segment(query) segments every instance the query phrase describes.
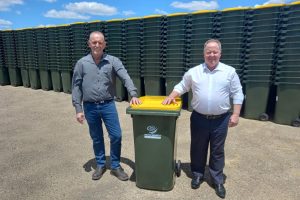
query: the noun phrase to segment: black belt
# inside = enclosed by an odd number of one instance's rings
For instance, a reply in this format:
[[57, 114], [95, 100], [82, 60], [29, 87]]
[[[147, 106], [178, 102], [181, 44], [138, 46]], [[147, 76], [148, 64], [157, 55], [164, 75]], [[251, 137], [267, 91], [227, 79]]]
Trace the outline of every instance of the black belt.
[[102, 104], [111, 103], [109, 102], [113, 101], [113, 99], [109, 99], [111, 100], [107, 100], [93, 101], [94, 102], [88, 101], [84, 101], [84, 103], [95, 104]]
[[222, 117], [228, 114], [230, 112], [228, 112], [218, 115], [209, 115], [198, 113], [199, 115], [205, 118], [210, 120], [211, 119], [217, 119]]

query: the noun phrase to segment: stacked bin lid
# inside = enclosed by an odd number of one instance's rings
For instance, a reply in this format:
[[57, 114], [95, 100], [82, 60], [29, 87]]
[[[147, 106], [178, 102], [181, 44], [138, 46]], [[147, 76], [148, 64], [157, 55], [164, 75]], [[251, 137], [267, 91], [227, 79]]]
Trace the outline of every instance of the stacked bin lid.
[[[104, 25], [104, 33], [106, 40], [107, 45], [105, 51], [107, 53], [114, 56], [119, 58], [122, 62], [125, 67], [126, 65], [126, 51], [125, 46], [126, 48], [125, 29], [125, 21], [121, 19], [115, 19], [107, 21]], [[122, 82], [117, 78], [116, 81], [116, 89], [115, 100], [120, 101], [124, 101], [127, 97], [127, 95], [126, 90]]]
[[261, 6], [254, 9], [248, 11], [247, 32], [247, 39], [245, 60], [244, 71], [244, 82], [264, 82], [271, 83], [272, 79], [273, 65], [273, 61], [275, 54], [276, 41], [278, 21], [280, 14], [280, 4], [274, 5]]
[[72, 69], [72, 49], [70, 48], [65, 48], [71, 46], [72, 39], [72, 35], [71, 28], [69, 25], [62, 25], [56, 27], [57, 33], [58, 38], [57, 36], [58, 58], [58, 69], [62, 71], [71, 71]]
[[8, 85], [10, 84], [8, 70], [6, 64], [5, 66], [4, 57], [4, 53], [2, 35], [3, 32], [1, 30], [0, 35], [0, 85]]
[[245, 21], [247, 8], [230, 8], [226, 9], [219, 13], [218, 28], [219, 30], [217, 34], [217, 38], [221, 41], [222, 47], [222, 53], [221, 62], [222, 62], [235, 68], [238, 75], [241, 79], [243, 67], [243, 59], [245, 47], [245, 34], [246, 28]]
[[[165, 80], [165, 84], [166, 94], [171, 93], [175, 85], [181, 81], [182, 77], [186, 71], [189, 67], [189, 55], [191, 40], [191, 17], [186, 13], [176, 13], [174, 14], [167, 15], [166, 22], [166, 52], [163, 56], [164, 61], [163, 64], [163, 73]], [[187, 96], [185, 93], [182, 97], [184, 106], [186, 106], [187, 102]]]
[[6, 30], [2, 32], [3, 48], [5, 65], [8, 67], [9, 77], [11, 85], [15, 86], [19, 86], [23, 85], [20, 70], [20, 68], [18, 68], [17, 58], [17, 54], [15, 48], [15, 31], [10, 30]]
[[[35, 29], [36, 36], [37, 42], [37, 49], [38, 53], [37, 57], [38, 63], [38, 68], [41, 69], [50, 69], [48, 63], [48, 46], [47, 33], [47, 29], [44, 27], [39, 28]], [[44, 53], [41, 53], [42, 52]]]
[[299, 66], [300, 60], [299, 56], [300, 54], [300, 2], [296, 2], [294, 3], [282, 8], [283, 20], [281, 20], [280, 33], [280, 39], [278, 40], [278, 44], [279, 52], [277, 58], [277, 66], [276, 70], [275, 83], [277, 86], [277, 100], [275, 110], [274, 121], [277, 123], [291, 125], [296, 126], [300, 126], [300, 119], [299, 121], [300, 111], [300, 64]]
[[72, 37], [71, 41], [72, 55], [72, 66], [74, 67], [77, 61], [81, 58], [89, 53], [89, 50], [87, 42], [89, 38], [89, 32], [90, 32], [89, 28], [88, 23], [83, 22], [80, 22], [76, 23], [70, 24], [70, 28]]
[[[264, 120], [268, 120], [275, 100], [275, 94], [272, 85], [274, 70], [274, 59], [276, 56], [276, 46], [278, 22], [280, 15], [280, 8], [281, 4], [276, 4], [272, 5], [260, 6], [259, 7], [247, 11], [247, 22], [246, 51], [244, 61], [243, 81], [245, 90], [244, 116], [247, 118]], [[257, 96], [261, 97], [258, 100]]]
[[30, 51], [30, 47], [27, 46], [26, 41], [26, 33], [27, 29], [19, 29], [21, 30], [16, 30], [14, 36], [15, 34], [15, 46], [17, 58], [17, 65], [20, 69], [22, 80], [23, 86], [26, 87], [30, 87], [29, 73], [28, 68], [28, 64], [26, 67], [26, 63], [27, 65], [29, 59], [28, 56], [29, 55], [28, 51]]
[[167, 37], [166, 46], [166, 52], [164, 56], [163, 70], [166, 81], [166, 93], [169, 94], [173, 89], [173, 88], [181, 79], [186, 70], [186, 57], [187, 41], [186, 43], [187, 37], [186, 30], [187, 20], [188, 16], [187, 13], [176, 13], [167, 16], [166, 21], [166, 39]]
[[204, 62], [203, 55], [203, 46], [205, 42], [213, 37], [214, 23], [216, 13], [217, 15], [217, 10], [203, 10], [201, 11], [192, 13], [191, 20], [191, 27], [192, 25], [191, 32], [191, 37], [190, 58], [190, 67], [193, 67], [200, 64]]
[[35, 29], [37, 44], [37, 46], [36, 44], [38, 54], [37, 57], [39, 73], [40, 76], [41, 88], [42, 89], [47, 91], [52, 89], [52, 81], [50, 71], [50, 66], [48, 61], [49, 59], [48, 55], [49, 50], [48, 43], [48, 29], [44, 27], [40, 27]]
[[36, 32], [34, 29], [30, 28], [31, 29], [25, 29], [24, 31], [24, 35], [23, 40], [25, 41], [25, 45], [27, 50], [25, 55], [25, 66], [28, 70], [30, 83], [30, 87], [33, 89], [38, 89], [41, 87], [39, 74], [38, 67], [38, 56], [37, 41]]
[[115, 56], [119, 58], [124, 62], [123, 55], [123, 50], [125, 46], [124, 44], [125, 40], [125, 33], [124, 20], [120, 19], [114, 19], [106, 22], [104, 26], [105, 26], [104, 31], [105, 36], [107, 44], [106, 48], [106, 52], [111, 55]]
[[126, 27], [125, 25], [126, 33], [126, 49], [125, 53], [126, 61], [126, 68], [136, 87], [138, 91], [139, 96], [143, 93], [142, 88], [142, 79], [141, 81], [142, 73], [141, 75], [142, 64], [141, 53], [142, 49], [141, 47], [143, 43], [143, 22], [141, 18], [130, 18], [126, 20]]
[[131, 18], [126, 20], [126, 52], [125, 50], [126, 56], [126, 66], [127, 70], [131, 77], [132, 76], [137, 77], [141, 77], [141, 53], [142, 35], [143, 34], [142, 29], [143, 29], [142, 24], [142, 19], [140, 18]]
[[71, 93], [71, 89], [72, 69], [73, 71], [72, 62], [72, 50], [71, 48], [67, 48], [65, 47], [70, 47], [72, 42], [72, 34], [70, 25], [60, 25], [62, 26], [57, 26], [58, 44], [58, 70], [59, 70], [57, 74], [59, 74], [60, 72], [61, 78], [62, 91], [66, 93]]
[[163, 95], [165, 92], [164, 85], [164, 81], [162, 78], [163, 69], [164, 55], [166, 51], [165, 16], [159, 15], [154, 15], [150, 16], [143, 17], [143, 36], [142, 55], [143, 69], [142, 74], [144, 78], [145, 90], [145, 95]]
[[57, 92], [61, 92], [62, 90], [62, 85], [60, 71], [60, 54], [59, 49], [60, 51], [59, 44], [60, 40], [59, 35], [59, 29], [56, 27], [48, 27], [50, 28], [47, 28], [48, 52], [48, 65], [50, 69], [51, 73], [51, 75], [53, 90]]
[[95, 31], [98, 31], [103, 32], [104, 30], [103, 31], [104, 27], [103, 28], [104, 24], [103, 22], [99, 20], [94, 20], [96, 21], [92, 21], [88, 23], [87, 22], [87, 26], [89, 31], [88, 32], [88, 36], [91, 32]]

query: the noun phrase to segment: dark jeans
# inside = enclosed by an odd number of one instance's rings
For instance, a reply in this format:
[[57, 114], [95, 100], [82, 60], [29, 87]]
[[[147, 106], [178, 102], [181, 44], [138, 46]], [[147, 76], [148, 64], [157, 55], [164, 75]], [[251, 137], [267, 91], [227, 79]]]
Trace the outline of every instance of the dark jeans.
[[207, 119], [197, 112], [193, 111], [190, 118], [191, 140], [190, 154], [191, 164], [191, 170], [194, 175], [198, 176], [203, 177], [207, 160], [208, 146], [210, 146], [209, 170], [212, 180], [215, 184], [224, 184], [223, 169], [225, 164], [225, 160], [224, 147], [228, 129], [228, 124], [230, 116], [230, 112], [219, 118], [215, 119]]
[[93, 147], [96, 160], [98, 167], [104, 167], [106, 162], [105, 157], [105, 146], [104, 142], [103, 133], [102, 122], [104, 122], [106, 128], [110, 139], [110, 149], [111, 169], [115, 169], [120, 167], [121, 142], [122, 137], [120, 125], [118, 115], [114, 100], [106, 103], [101, 104], [89, 103], [84, 103], [83, 105], [84, 109], [85, 117], [89, 126], [90, 135], [93, 141]]

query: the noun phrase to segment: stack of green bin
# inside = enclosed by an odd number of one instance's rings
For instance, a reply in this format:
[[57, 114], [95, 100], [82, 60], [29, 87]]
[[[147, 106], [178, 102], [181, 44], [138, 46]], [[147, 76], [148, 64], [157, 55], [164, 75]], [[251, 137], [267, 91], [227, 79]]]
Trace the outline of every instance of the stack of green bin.
[[279, 16], [280, 16], [280, 5], [275, 5], [268, 5], [257, 7], [256, 9], [247, 11], [248, 23], [248, 34], [244, 64], [243, 79], [245, 92], [244, 111], [244, 117], [251, 119], [268, 120], [273, 111], [269, 109], [274, 103], [276, 97], [273, 89], [274, 59], [276, 52], [277, 29]]
[[[190, 47], [187, 47], [190, 49], [190, 53], [189, 68], [191, 68], [198, 65], [203, 63], [204, 62], [203, 53], [203, 46], [205, 42], [209, 39], [213, 38], [214, 20], [217, 13], [217, 11], [215, 10], [203, 10], [201, 11], [193, 12], [191, 18], [191, 42]], [[191, 103], [192, 97], [192, 93], [191, 90], [188, 94], [188, 111], [192, 111]]]
[[187, 67], [186, 64], [186, 58], [187, 38], [186, 30], [187, 20], [188, 16], [187, 13], [176, 13], [167, 16], [167, 22], [166, 20], [167, 28], [166, 32], [167, 36], [166, 46], [167, 48], [165, 57], [166, 61], [165, 61], [163, 70], [165, 78], [166, 84], [166, 94], [171, 93], [175, 85], [180, 82], [185, 71]]
[[36, 33], [35, 29], [25, 29], [24, 32], [23, 40], [24, 40], [26, 47], [27, 50], [25, 55], [25, 66], [28, 70], [29, 74], [30, 86], [32, 89], [39, 89], [41, 88], [41, 84], [40, 80], [38, 64], [38, 54], [39, 54], [37, 46], [37, 40]]
[[94, 20], [96, 21], [92, 21], [88, 23], [87, 22], [87, 26], [89, 33], [90, 33], [94, 31], [97, 31], [104, 32], [104, 22], [103, 22], [99, 20]]
[[6, 30], [2, 32], [3, 49], [4, 55], [4, 62], [5, 64], [8, 68], [10, 83], [13, 86], [21, 86], [23, 85], [22, 80], [21, 73], [20, 69], [17, 64], [17, 54], [15, 48], [15, 31], [10, 30]]
[[238, 75], [241, 78], [243, 70], [243, 59], [245, 52], [245, 39], [244, 34], [246, 30], [245, 29], [246, 8], [230, 8], [222, 11], [221, 13], [220, 24], [219, 28], [220, 28], [217, 38], [221, 41], [222, 47], [222, 53], [221, 62], [222, 62], [235, 68]]
[[133, 82], [137, 89], [138, 93], [139, 96], [143, 95], [142, 75], [141, 68], [142, 68], [141, 53], [142, 49], [141, 48], [141, 44], [143, 44], [142, 38], [143, 32], [143, 23], [141, 18], [130, 18], [126, 20], [126, 57], [126, 66], [125, 66]]
[[[125, 27], [124, 20], [120, 19], [114, 19], [112, 20], [106, 21], [104, 31], [106, 39], [107, 44], [106, 51], [109, 54], [117, 57], [121, 60], [125, 67], [126, 65], [125, 49], [126, 45], [125, 34]], [[116, 89], [115, 100], [120, 101], [126, 100], [127, 98], [127, 93], [125, 88], [123, 84], [118, 77], [115, 81], [116, 81]]]
[[81, 58], [89, 53], [90, 51], [87, 44], [89, 37], [89, 33], [90, 31], [87, 23], [81, 22], [77, 22], [79, 23], [74, 23], [70, 25], [72, 38], [71, 42], [72, 56], [72, 66], [74, 67], [77, 61]]
[[58, 39], [58, 56], [59, 72], [61, 76], [62, 91], [65, 93], [71, 93], [72, 72], [73, 71], [72, 64], [72, 56], [71, 43], [72, 37], [71, 33], [72, 33], [69, 25], [64, 25], [56, 27], [57, 31]]
[[163, 70], [163, 66], [162, 66], [164, 54], [166, 49], [165, 45], [166, 41], [165, 28], [165, 17], [161, 15], [150, 15], [152, 16], [147, 16], [143, 18], [143, 34], [142, 55], [142, 60], [143, 64], [142, 69], [142, 75], [144, 79], [145, 93], [147, 95], [165, 95], [165, 89], [164, 80], [162, 76]]
[[44, 27], [40, 27], [42, 28], [36, 28], [35, 31], [37, 43], [37, 46], [36, 44], [38, 54], [37, 55], [37, 59], [39, 72], [41, 87], [41, 89], [47, 91], [52, 89], [52, 81], [51, 77], [50, 66], [48, 62], [48, 50], [49, 52], [48, 43], [48, 36], [47, 31], [48, 29]]
[[61, 92], [62, 90], [62, 83], [60, 70], [59, 55], [59, 39], [58, 28], [53, 26], [54, 27], [49, 27], [47, 28], [48, 52], [48, 65], [50, 69], [52, 82], [53, 90], [56, 92]]
[[2, 39], [2, 31], [0, 31], [0, 85], [9, 85], [10, 83], [8, 71], [8, 69], [6, 65], [5, 66], [4, 57], [3, 41]]
[[29, 70], [25, 63], [27, 58], [26, 58], [27, 56], [28, 48], [26, 44], [26, 40], [24, 40], [25, 34], [26, 29], [22, 29], [14, 31], [15, 39], [15, 45], [17, 60], [17, 65], [20, 70], [22, 79], [23, 86], [26, 87], [30, 87]]
[[[167, 15], [166, 22], [166, 39], [167, 37], [166, 45], [165, 62], [163, 62], [163, 76], [165, 79], [166, 94], [170, 94], [174, 88], [175, 85], [181, 81], [184, 74], [189, 67], [189, 62], [190, 54], [189, 54], [191, 43], [191, 16], [186, 13], [176, 13], [174, 14]], [[182, 95], [183, 107], [187, 107], [188, 101], [187, 96], [189, 95], [187, 94]]]
[[177, 144], [176, 121], [180, 114], [181, 102], [179, 98], [176, 100], [178, 104], [163, 105], [161, 104], [165, 96], [144, 96], [140, 98], [142, 100], [142, 104], [138, 105], [132, 105], [126, 109], [126, 113], [131, 115], [133, 122], [135, 157], [135, 168], [136, 186], [143, 189], [160, 190], [166, 191], [172, 189], [175, 183], [175, 175], [180, 176], [181, 170], [181, 163], [179, 159], [176, 163], [176, 148]]
[[276, 72], [275, 83], [277, 86], [277, 98], [274, 117], [274, 122], [281, 124], [297, 126], [298, 128], [300, 125], [300, 82], [300, 27], [300, 2], [295, 2], [290, 5], [285, 7], [283, 12], [286, 13], [287, 20], [283, 21], [283, 30], [281, 36], [279, 52]]

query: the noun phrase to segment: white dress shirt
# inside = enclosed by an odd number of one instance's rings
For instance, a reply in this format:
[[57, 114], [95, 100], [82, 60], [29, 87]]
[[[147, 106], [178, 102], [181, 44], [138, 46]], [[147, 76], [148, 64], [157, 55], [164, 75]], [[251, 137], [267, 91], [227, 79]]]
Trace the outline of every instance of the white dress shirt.
[[194, 67], [188, 70], [184, 75], [182, 81], [175, 86], [173, 89], [181, 95], [191, 90], [192, 90], [193, 96], [191, 103], [192, 108], [197, 112], [202, 114], [211, 115], [217, 115], [222, 114], [229, 111], [231, 107], [230, 99], [232, 99], [233, 104], [242, 104], [244, 99], [242, 88], [239, 78], [234, 68], [223, 63], [219, 62], [216, 68], [212, 71], [208, 69], [205, 63]]

